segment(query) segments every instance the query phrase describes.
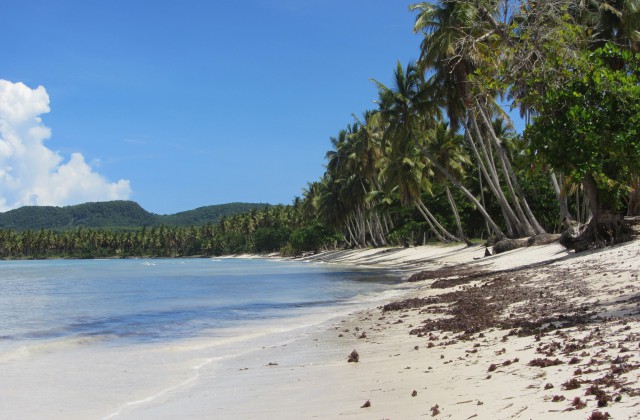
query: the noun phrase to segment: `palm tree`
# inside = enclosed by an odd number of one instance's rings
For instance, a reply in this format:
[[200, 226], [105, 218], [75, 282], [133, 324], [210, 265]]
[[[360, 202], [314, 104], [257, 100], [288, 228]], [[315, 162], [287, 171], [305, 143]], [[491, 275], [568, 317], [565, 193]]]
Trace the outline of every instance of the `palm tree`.
[[[425, 133], [425, 148], [429, 150], [434, 158], [455, 177], [459, 180], [464, 179], [465, 170], [464, 166], [470, 164], [470, 159], [463, 146], [463, 137], [455, 133], [450, 127], [448, 122], [440, 121], [435, 128]], [[468, 244], [470, 244], [464, 232], [457, 207], [449, 187], [449, 183], [446, 177], [440, 172], [436, 172], [435, 178], [436, 182], [444, 184], [446, 194], [455, 219], [458, 232], [458, 237], [464, 240]]]
[[387, 185], [387, 193], [398, 188], [402, 203], [412, 203], [424, 217], [436, 237], [443, 242], [460, 240], [445, 229], [430, 211], [421, 199], [422, 190], [430, 191], [432, 170], [419, 153], [417, 146], [419, 139], [419, 133], [434, 124], [435, 118], [440, 114], [438, 104], [430, 95], [433, 91], [424, 82], [417, 66], [410, 61], [405, 70], [398, 61], [394, 73], [394, 87], [390, 88], [378, 81], [373, 79], [379, 90], [379, 111], [371, 123], [383, 129], [383, 146], [389, 156], [385, 162], [386, 168], [380, 173]]
[[[488, 118], [490, 114], [489, 109], [498, 107], [492, 99], [496, 93], [493, 87], [488, 88], [471, 78], [471, 74], [482, 68], [482, 72], [491, 74], [497, 67], [491, 57], [501, 57], [496, 51], [500, 41], [507, 42], [507, 26], [498, 19], [500, 13], [507, 14], [506, 10], [499, 11], [498, 2], [459, 0], [433, 4], [424, 2], [411, 6], [411, 10], [418, 12], [413, 30], [424, 35], [421, 47], [420, 66], [425, 71], [433, 71], [431, 83], [447, 101], [447, 114], [455, 130], [460, 122], [464, 126], [465, 137], [474, 153], [475, 160], [485, 178], [487, 184], [499, 203], [510, 235], [526, 236], [544, 232], [531, 213], [522, 209], [526, 200], [515, 192], [518, 188], [512, 187], [511, 204], [503, 190], [503, 184], [517, 184], [513, 170]], [[498, 168], [502, 170], [502, 180]]]
[[607, 42], [613, 42], [623, 48], [637, 52], [640, 48], [640, 1], [636, 0], [581, 0], [575, 4], [573, 9], [579, 22], [588, 27], [591, 40], [594, 47], [598, 47]]

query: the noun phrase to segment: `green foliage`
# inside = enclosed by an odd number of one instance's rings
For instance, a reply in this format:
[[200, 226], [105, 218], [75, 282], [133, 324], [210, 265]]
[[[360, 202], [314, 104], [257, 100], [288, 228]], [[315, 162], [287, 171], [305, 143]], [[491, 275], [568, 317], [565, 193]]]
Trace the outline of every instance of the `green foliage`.
[[233, 203], [203, 207], [193, 210], [170, 215], [157, 215], [146, 211], [137, 203], [130, 201], [110, 201], [90, 203], [63, 207], [39, 206], [26, 206], [0, 214], [0, 228], [19, 230], [56, 229], [73, 229], [78, 227], [120, 229], [129, 229], [147, 226], [187, 226], [218, 222], [220, 219], [249, 211], [255, 209], [268, 207], [268, 204], [250, 203]]
[[287, 227], [281, 227], [277, 228], [269, 227], [263, 227], [256, 230], [253, 237], [255, 250], [260, 253], [279, 251], [283, 246], [287, 244], [291, 236], [291, 229]]
[[626, 192], [632, 176], [640, 173], [640, 80], [638, 72], [640, 57], [610, 44], [595, 51], [582, 54], [578, 59], [564, 67], [563, 80], [559, 86], [549, 90], [543, 95], [540, 109], [533, 123], [524, 132], [531, 145], [530, 153], [541, 158], [573, 179], [582, 180], [590, 176], [603, 196], [602, 201], [614, 203], [613, 209], [621, 204], [621, 195]]
[[535, 198], [529, 203], [533, 212], [547, 232], [559, 232], [562, 226], [560, 216], [558, 202], [549, 177], [548, 173], [538, 170], [534, 171], [530, 170], [529, 171], [520, 173], [521, 186], [526, 196]]
[[400, 246], [412, 246], [422, 241], [423, 238], [429, 230], [429, 228], [426, 222], [420, 222], [412, 220], [391, 232], [389, 236], [389, 241], [394, 244]]
[[333, 246], [333, 242], [337, 240], [336, 234], [319, 223], [314, 224], [297, 229], [292, 232], [290, 240], [290, 244], [295, 254], [299, 254], [306, 251], [318, 252], [323, 247], [328, 245]]
[[201, 225], [205, 223], [215, 223], [224, 217], [229, 217], [238, 214], [246, 213], [252, 210], [265, 208], [270, 206], [269, 204], [259, 203], [236, 203], [231, 203], [201, 207], [196, 209], [169, 215], [162, 215], [156, 216], [157, 219], [156, 224], [164, 224], [170, 226], [180, 226]]

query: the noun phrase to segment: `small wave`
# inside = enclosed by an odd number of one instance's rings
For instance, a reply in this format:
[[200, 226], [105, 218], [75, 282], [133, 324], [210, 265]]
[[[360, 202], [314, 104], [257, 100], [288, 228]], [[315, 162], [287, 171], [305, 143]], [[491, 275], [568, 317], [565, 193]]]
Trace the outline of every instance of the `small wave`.
[[106, 335], [96, 335], [94, 336], [83, 336], [69, 337], [35, 342], [21, 345], [0, 355], [0, 363], [4, 363], [24, 359], [42, 354], [48, 354], [66, 350], [75, 347], [88, 346], [109, 340], [114, 336]]

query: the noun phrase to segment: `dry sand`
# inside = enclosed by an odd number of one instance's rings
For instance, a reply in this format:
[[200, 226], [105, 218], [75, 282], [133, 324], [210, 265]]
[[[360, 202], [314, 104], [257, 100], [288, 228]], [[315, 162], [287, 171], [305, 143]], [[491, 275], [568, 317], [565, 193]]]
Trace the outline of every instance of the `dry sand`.
[[[483, 259], [484, 247], [427, 247], [330, 252], [314, 256], [308, 260], [401, 268], [409, 274], [427, 270], [404, 297], [384, 307], [360, 311], [282, 345], [248, 351], [202, 374], [194, 386], [123, 414], [126, 418], [267, 418], [290, 419], [315, 418], [412, 419], [416, 418], [491, 419], [601, 418], [640, 419], [640, 240], [597, 251], [573, 254], [556, 244], [519, 249]], [[360, 361], [350, 363], [346, 359], [355, 348]]]

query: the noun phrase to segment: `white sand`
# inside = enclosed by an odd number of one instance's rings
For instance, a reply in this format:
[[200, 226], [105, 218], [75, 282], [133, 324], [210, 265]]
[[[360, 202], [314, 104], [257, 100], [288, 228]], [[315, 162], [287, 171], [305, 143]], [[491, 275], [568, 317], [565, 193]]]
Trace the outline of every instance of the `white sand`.
[[[201, 418], [230, 419], [276, 418], [280, 419], [323, 418], [409, 419], [427, 417], [463, 419], [554, 418], [586, 419], [595, 411], [607, 412], [615, 419], [640, 418], [640, 322], [639, 318], [640, 286], [640, 242], [636, 241], [600, 251], [573, 254], [556, 245], [525, 248], [486, 258], [482, 247], [423, 247], [404, 249], [345, 251], [321, 254], [308, 260], [400, 268], [408, 272], [461, 265], [466, 270], [505, 270], [557, 259], [555, 263], [537, 268], [521, 280], [524, 286], [534, 287], [563, 303], [578, 305], [587, 304], [601, 315], [615, 318], [561, 329], [541, 336], [506, 337], [508, 330], [490, 329], [468, 341], [457, 339], [457, 333], [434, 331], [431, 339], [408, 334], [429, 316], [418, 309], [387, 312], [374, 308], [335, 319], [318, 330], [308, 332], [280, 346], [250, 348], [234, 357], [204, 367], [189, 385], [122, 408], [117, 418], [148, 419]], [[610, 401], [606, 407], [598, 408], [594, 395], [585, 395], [591, 380], [608, 375], [616, 379], [618, 388], [604, 384], [599, 387], [613, 398], [620, 396], [620, 402]], [[408, 297], [434, 296], [463, 288], [431, 289], [432, 279], [414, 283]], [[545, 368], [527, 365], [535, 358], [559, 359], [562, 364]], [[581, 385], [579, 389], [565, 390], [561, 384], [575, 378]], [[347, 363], [347, 357], [354, 348], [360, 355], [360, 363]], [[575, 409], [571, 403], [578, 396], [587, 406]], [[551, 356], [541, 354], [554, 343], [559, 347]], [[572, 352], [567, 349], [570, 343], [580, 348]], [[515, 305], [509, 310], [515, 313], [520, 309]], [[368, 400], [371, 407], [360, 408]]]

